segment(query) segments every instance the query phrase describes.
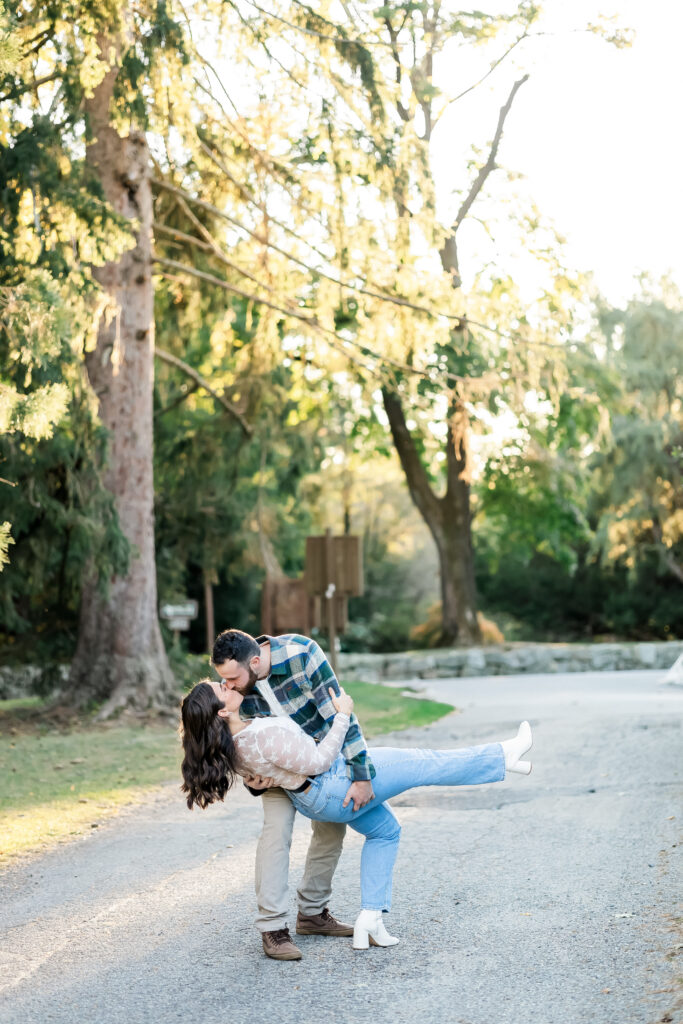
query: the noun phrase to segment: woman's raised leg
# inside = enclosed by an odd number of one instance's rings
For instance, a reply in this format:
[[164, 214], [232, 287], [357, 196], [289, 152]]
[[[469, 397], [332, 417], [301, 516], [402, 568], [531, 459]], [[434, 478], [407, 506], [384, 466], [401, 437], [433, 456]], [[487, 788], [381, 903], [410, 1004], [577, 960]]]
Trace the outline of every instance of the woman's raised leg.
[[[376, 770], [373, 786], [376, 802], [381, 803], [409, 789], [424, 786], [448, 786], [471, 785], [501, 781], [505, 778], [505, 762], [503, 750], [499, 743], [454, 750], [436, 750], [413, 748], [374, 747], [368, 752]], [[341, 819], [353, 823], [356, 815], [352, 812], [349, 816]]]
[[434, 785], [445, 786], [472, 785], [502, 781], [505, 777], [505, 756], [500, 742], [455, 750], [436, 750], [412, 748], [372, 747], [368, 751], [377, 772], [373, 781], [374, 800], [355, 812], [352, 803], [343, 804], [350, 784], [343, 759], [339, 758], [328, 772], [314, 780], [311, 790], [304, 794], [290, 794], [293, 803], [301, 812], [311, 817], [329, 821], [346, 822], [353, 825], [360, 817], [389, 799], [412, 788]]

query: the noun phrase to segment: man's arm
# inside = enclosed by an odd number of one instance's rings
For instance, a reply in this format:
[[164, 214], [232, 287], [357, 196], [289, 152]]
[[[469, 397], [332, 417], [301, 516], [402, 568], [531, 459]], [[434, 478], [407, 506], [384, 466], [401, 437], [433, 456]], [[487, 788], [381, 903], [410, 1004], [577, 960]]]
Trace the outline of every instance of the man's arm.
[[[330, 687], [339, 695], [340, 689], [335, 675], [321, 648], [314, 640], [310, 640], [307, 653], [306, 674], [309, 680], [312, 695], [320, 713], [326, 721], [334, 717], [335, 710], [328, 691]], [[350, 722], [341, 751], [346, 761], [351, 780], [355, 782], [370, 782], [376, 773], [368, 753], [366, 742], [356, 715], [351, 713]]]

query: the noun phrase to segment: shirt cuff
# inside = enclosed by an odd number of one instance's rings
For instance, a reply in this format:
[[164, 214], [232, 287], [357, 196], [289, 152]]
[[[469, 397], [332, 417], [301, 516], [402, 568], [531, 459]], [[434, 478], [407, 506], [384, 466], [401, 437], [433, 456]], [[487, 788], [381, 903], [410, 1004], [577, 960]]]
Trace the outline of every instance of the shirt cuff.
[[348, 763], [347, 766], [348, 775], [352, 781], [372, 781], [376, 773], [374, 768], [371, 764], [361, 765], [353, 763]]

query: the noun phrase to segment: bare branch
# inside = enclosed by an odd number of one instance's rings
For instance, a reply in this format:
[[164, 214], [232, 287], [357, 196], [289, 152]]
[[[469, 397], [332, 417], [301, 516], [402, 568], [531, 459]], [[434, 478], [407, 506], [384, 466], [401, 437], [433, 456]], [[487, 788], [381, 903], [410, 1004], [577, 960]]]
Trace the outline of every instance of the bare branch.
[[529, 37], [529, 33], [525, 31], [522, 35], [518, 37], [502, 55], [490, 65], [489, 69], [480, 79], [458, 94], [449, 100], [434, 122], [434, 128], [445, 112], [448, 108], [482, 84], [513, 51], [522, 41]]
[[514, 84], [507, 101], [500, 110], [498, 122], [488, 159], [479, 172], [467, 196], [463, 202], [457, 215], [452, 229], [455, 233], [481, 190], [488, 176], [495, 167], [495, 163], [505, 121], [508, 115], [517, 92], [530, 76], [526, 74]]
[[219, 402], [239, 423], [246, 436], [251, 437], [254, 429], [249, 425], [240, 412], [227, 398], [213, 389], [206, 379], [181, 359], [165, 351], [155, 347], [154, 354], [158, 358], [181, 370]]
[[450, 233], [440, 253], [443, 269], [451, 274], [456, 288], [460, 286], [461, 281], [459, 270], [456, 236], [459, 227], [484, 185], [490, 173], [495, 169], [497, 153], [506, 119], [518, 90], [530, 78], [528, 73], [514, 83], [507, 101], [500, 110], [498, 122], [487, 161], [481, 168], [458, 212]]

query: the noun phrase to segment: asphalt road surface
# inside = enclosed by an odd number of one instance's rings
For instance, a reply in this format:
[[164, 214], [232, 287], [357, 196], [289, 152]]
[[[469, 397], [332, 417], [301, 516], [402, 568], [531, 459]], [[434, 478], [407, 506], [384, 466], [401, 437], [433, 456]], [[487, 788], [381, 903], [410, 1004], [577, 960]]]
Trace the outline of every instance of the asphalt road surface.
[[[207, 812], [187, 812], [175, 783], [82, 838], [0, 874], [0, 1024], [186, 1022], [201, 1024], [269, 1024], [431, 1022], [462, 1024], [653, 1024], [683, 1021], [681, 998], [681, 863], [682, 687], [661, 685], [661, 673], [626, 672], [429, 681], [418, 685], [461, 709], [431, 727], [390, 736], [392, 745], [448, 747], [505, 738], [527, 717], [534, 727], [533, 773], [489, 786], [414, 790], [392, 801], [403, 828], [388, 929], [402, 940], [395, 948], [353, 952], [350, 940], [302, 936], [303, 961], [282, 964], [264, 958], [253, 923], [252, 859], [260, 827], [260, 801], [241, 791]], [[332, 912], [351, 922], [357, 912], [360, 838], [350, 831], [336, 878]], [[299, 819], [292, 849], [292, 880], [299, 879], [310, 827]]]

